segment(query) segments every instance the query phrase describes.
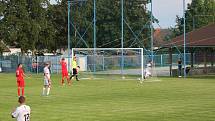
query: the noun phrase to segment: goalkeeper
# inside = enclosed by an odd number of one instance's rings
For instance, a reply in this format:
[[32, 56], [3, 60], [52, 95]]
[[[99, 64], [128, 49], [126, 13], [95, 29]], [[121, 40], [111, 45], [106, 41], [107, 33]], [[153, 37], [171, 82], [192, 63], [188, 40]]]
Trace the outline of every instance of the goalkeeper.
[[71, 75], [70, 80], [75, 76], [76, 77], [76, 81], [79, 81], [78, 76], [78, 68], [79, 68], [81, 67], [77, 66], [77, 62], [76, 59], [77, 61], [76, 57], [74, 57], [72, 63], [72, 77]]
[[150, 60], [146, 66], [146, 69], [144, 71], [144, 79], [145, 79], [152, 76], [152, 61]]

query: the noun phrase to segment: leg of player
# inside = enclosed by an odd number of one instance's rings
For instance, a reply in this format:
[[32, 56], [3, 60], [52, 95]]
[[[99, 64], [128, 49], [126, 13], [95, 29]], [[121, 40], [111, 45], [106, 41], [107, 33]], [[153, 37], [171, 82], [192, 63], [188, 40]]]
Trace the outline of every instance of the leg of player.
[[147, 70], [145, 74], [145, 79], [149, 78], [149, 72]]
[[71, 75], [70, 80], [76, 75], [72, 74], [72, 77]]
[[44, 96], [48, 95], [46, 94], [50, 92], [47, 92], [51, 90], [48, 90], [48, 88], [49, 83], [48, 79], [44, 78], [44, 82], [43, 91], [42, 95]]
[[72, 75], [70, 78], [70, 80], [75, 76], [76, 76], [77, 73], [76, 68], [73, 68], [72, 71], [73, 74]]
[[147, 73], [146, 75], [145, 73], [145, 79], [149, 78], [148, 77]]
[[22, 96], [24, 96], [24, 87], [20, 87], [22, 88]]
[[51, 85], [47, 86], [47, 94], [46, 95], [48, 96], [50, 92], [51, 86], [49, 86]]
[[66, 78], [69, 86], [70, 84], [71, 86], [71, 81], [69, 77], [70, 76], [66, 76]]
[[44, 85], [42, 95], [44, 96], [48, 96], [50, 93], [50, 86]]
[[79, 65], [76, 69], [76, 81], [79, 81], [78, 76], [78, 72], [80, 68]]
[[17, 80], [17, 93], [19, 97], [20, 95], [21, 85], [20, 80]]
[[20, 96], [20, 86], [19, 88], [18, 86], [17, 91], [18, 96]]
[[183, 77], [181, 76], [182, 74], [182, 67], [180, 65], [179, 70], [179, 77]]
[[64, 76], [62, 76], [61, 85], [64, 85]]
[[78, 76], [76, 73], [75, 77], [76, 75], [76, 81], [79, 81]]
[[47, 97], [50, 93], [51, 85], [51, 80], [48, 81], [47, 90], [47, 95], [46, 93]]
[[146, 69], [144, 69], [144, 79], [146, 79]]
[[42, 95], [45, 96], [46, 88], [45, 84], [43, 87]]
[[73, 74], [76, 78], [76, 81], [79, 81], [77, 73], [77, 69], [75, 68], [73, 68]]
[[21, 82], [22, 95], [23, 96], [24, 96], [24, 92], [25, 82], [23, 79]]

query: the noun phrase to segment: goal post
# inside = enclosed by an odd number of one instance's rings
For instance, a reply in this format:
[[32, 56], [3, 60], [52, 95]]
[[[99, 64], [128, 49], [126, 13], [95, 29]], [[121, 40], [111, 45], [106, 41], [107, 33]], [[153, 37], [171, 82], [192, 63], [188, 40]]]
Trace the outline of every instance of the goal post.
[[[77, 59], [77, 63], [80, 67], [81, 78], [88, 78], [86, 77], [95, 78], [104, 77], [112, 78], [116, 77], [124, 79], [137, 78], [135, 79], [143, 80], [144, 78], [144, 55], [143, 48], [72, 48], [72, 55], [73, 55], [75, 55]], [[74, 56], [72, 56], [72, 61]]]

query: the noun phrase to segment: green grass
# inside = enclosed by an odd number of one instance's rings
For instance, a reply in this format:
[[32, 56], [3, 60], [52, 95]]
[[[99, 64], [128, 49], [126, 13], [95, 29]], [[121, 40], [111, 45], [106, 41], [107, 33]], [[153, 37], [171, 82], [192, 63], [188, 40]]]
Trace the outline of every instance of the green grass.
[[[52, 75], [53, 87], [51, 91], [51, 95], [48, 97], [42, 97], [41, 94], [43, 81], [42, 80], [42, 75], [33, 75], [31, 79], [26, 78], [26, 88], [27, 104], [30, 105], [32, 110], [31, 115], [31, 121], [215, 121], [215, 76], [189, 78], [185, 79], [181, 78], [158, 78], [162, 81], [154, 82], [146, 82], [142, 84], [139, 83], [135, 80], [107, 80], [82, 80], [79, 82], [74, 82], [72, 86], [59, 86], [60, 75]], [[15, 121], [11, 119], [10, 112], [13, 107], [17, 106], [17, 93], [16, 82], [14, 74], [0, 74], [0, 121]]]

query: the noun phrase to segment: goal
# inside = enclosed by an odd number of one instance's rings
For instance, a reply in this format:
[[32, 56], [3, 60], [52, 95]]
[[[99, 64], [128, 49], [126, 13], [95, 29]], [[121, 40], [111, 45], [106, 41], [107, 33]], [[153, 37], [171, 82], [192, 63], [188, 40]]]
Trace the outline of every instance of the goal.
[[72, 51], [72, 55], [75, 55], [77, 59], [77, 63], [80, 67], [79, 74], [80, 74], [80, 78], [85, 79], [96, 79], [100, 78], [109, 79], [115, 79], [119, 78], [126, 79], [136, 79], [143, 80], [144, 76], [144, 62], [143, 49], [141, 48], [73, 48]]

